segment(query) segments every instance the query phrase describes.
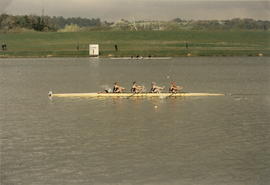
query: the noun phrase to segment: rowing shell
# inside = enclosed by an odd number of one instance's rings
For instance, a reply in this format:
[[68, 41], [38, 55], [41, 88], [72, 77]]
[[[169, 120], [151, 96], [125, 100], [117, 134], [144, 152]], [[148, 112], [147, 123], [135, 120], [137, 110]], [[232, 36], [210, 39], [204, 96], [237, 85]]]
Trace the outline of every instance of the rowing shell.
[[71, 93], [57, 94], [49, 93], [49, 96], [52, 97], [90, 97], [88, 98], [94, 97], [92, 98], [99, 97], [188, 97], [205, 96], [224, 96], [224, 94], [210, 93], [135, 93], [137, 94], [131, 93]]

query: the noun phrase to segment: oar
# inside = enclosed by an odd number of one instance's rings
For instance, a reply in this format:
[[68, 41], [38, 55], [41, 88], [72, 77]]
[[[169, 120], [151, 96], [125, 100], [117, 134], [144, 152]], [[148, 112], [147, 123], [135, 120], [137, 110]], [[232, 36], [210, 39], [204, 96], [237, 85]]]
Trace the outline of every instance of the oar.
[[131, 98], [132, 97], [136, 94], [138, 93], [133, 93], [133, 94], [127, 97], [127, 99]]
[[179, 94], [190, 93], [188, 92], [179, 92], [177, 93], [170, 93], [172, 94], [166, 97], [167, 98], [173, 97], [174, 94]]
[[141, 93], [143, 93], [142, 90], [143, 92], [145, 87], [143, 86], [139, 86], [142, 87], [141, 91], [137, 93], [134, 92], [131, 96], [127, 97], [127, 99], [131, 98], [132, 97], [136, 94]]

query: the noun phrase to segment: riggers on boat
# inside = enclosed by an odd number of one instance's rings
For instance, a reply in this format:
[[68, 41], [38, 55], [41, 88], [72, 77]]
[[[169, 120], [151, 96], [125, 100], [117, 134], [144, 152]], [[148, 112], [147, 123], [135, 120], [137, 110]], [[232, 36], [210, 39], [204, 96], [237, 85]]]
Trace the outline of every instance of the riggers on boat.
[[206, 96], [224, 96], [224, 94], [214, 93], [187, 93], [183, 92], [179, 93], [103, 93], [105, 92], [99, 93], [71, 93], [55, 94], [51, 91], [48, 93], [49, 97], [84, 97], [89, 98], [108, 97], [128, 97], [126, 98], [133, 97], [187, 97]]

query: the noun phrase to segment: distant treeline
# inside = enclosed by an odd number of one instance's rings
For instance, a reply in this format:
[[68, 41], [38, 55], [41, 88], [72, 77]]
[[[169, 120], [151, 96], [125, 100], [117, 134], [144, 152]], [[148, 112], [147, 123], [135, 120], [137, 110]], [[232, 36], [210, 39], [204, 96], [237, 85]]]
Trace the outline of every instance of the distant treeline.
[[249, 18], [239, 19], [241, 18], [236, 18], [228, 20], [205, 20], [189, 21], [183, 20], [179, 18], [177, 18], [173, 20], [173, 21], [181, 25], [185, 25], [190, 26], [194, 29], [213, 29], [211, 30], [218, 29], [225, 29], [223, 30], [234, 29], [253, 30], [266, 30], [270, 29], [270, 21], [262, 20], [256, 20]]
[[16, 15], [0, 14], [0, 32], [21, 31], [28, 31], [32, 30], [37, 31], [70, 31], [99, 30], [166, 30], [236, 30], [270, 30], [270, 21], [266, 20], [242, 19], [237, 18], [229, 20], [183, 20], [179, 18], [174, 19], [170, 21], [135, 21], [121, 20], [114, 23], [110, 23], [106, 21], [102, 21], [98, 18], [83, 18], [79, 17], [65, 18], [61, 16], [57, 17], [32, 15]]
[[80, 27], [88, 27], [101, 26], [101, 20], [98, 18], [92, 18], [92, 19], [77, 17], [69, 18], [65, 18], [61, 16], [60, 17], [56, 17], [31, 15], [19, 15], [15, 16], [6, 14], [1, 14], [0, 17], [0, 29], [3, 30], [10, 30], [17, 29], [21, 28], [26, 29], [38, 31], [56, 31], [60, 29], [63, 29], [66, 25], [70, 25], [74, 24]]

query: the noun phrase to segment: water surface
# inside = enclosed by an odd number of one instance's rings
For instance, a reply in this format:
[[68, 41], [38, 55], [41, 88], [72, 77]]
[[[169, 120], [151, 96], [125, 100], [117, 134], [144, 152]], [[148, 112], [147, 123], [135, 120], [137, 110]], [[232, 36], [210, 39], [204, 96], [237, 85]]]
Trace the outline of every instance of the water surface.
[[[170, 60], [121, 60], [74, 58], [28, 59], [0, 59], [0, 85], [1, 161], [1, 185], [86, 185], [93, 184], [110, 185], [139, 184], [152, 185], [157, 184], [212, 185], [265, 185], [269, 183], [270, 165], [270, 128], [269, 124], [270, 112], [270, 67], [269, 58], [246, 57], [224, 58], [207, 57], [199, 58], [177, 58]], [[55, 98], [51, 100], [46, 96], [49, 90], [58, 93], [83, 92], [96, 92], [107, 86], [111, 87], [114, 81], [119, 81], [123, 87], [129, 88], [134, 80], [148, 88], [152, 81], [168, 86], [169, 81], [174, 80], [184, 87], [185, 92], [225, 93], [224, 97], [149, 98], [106, 98], [102, 99], [70, 98]]]

